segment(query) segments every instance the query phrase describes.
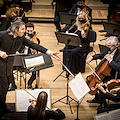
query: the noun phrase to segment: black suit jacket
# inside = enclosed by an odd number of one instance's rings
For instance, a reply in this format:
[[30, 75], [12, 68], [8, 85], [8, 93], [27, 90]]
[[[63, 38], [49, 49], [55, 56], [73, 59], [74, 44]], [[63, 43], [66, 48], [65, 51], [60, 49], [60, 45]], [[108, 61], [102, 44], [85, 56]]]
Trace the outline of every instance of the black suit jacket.
[[[72, 13], [77, 14], [78, 10], [78, 5], [76, 4], [75, 3], [71, 9], [70, 9], [69, 13]], [[88, 16], [90, 17], [90, 22], [92, 22], [92, 9], [89, 7], [85, 5], [84, 7], [86, 7], [86, 8], [89, 12]]]
[[[24, 37], [19, 37], [13, 38], [13, 35], [9, 35], [7, 31], [1, 31], [0, 34], [0, 50], [5, 52], [9, 55], [10, 54], [15, 54], [18, 49], [23, 45], [28, 46], [31, 48], [44, 53], [48, 50], [47, 49], [40, 45], [36, 44], [31, 41], [27, 39], [23, 36]], [[7, 76], [5, 75], [10, 76], [12, 73], [13, 67], [13, 63], [14, 57], [8, 57], [4, 59], [0, 57], [0, 69], [1, 67], [0, 72], [0, 76]]]
[[[118, 49], [117, 49], [114, 55], [113, 59], [109, 64], [109, 65], [112, 69], [110, 73], [111, 77], [110, 75], [111, 78], [115, 78], [116, 71], [118, 71], [117, 79], [120, 79], [120, 50]], [[99, 59], [105, 58], [104, 57], [107, 53], [108, 55], [108, 49], [105, 50], [99, 54], [94, 55], [93, 58], [94, 60]]]

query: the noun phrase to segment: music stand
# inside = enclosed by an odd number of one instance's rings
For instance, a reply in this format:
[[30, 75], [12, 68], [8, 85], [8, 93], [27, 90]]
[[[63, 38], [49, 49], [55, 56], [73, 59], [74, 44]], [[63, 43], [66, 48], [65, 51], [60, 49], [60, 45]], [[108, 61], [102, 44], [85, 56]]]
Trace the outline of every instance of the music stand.
[[[17, 81], [18, 79], [18, 75], [19, 77], [18, 72], [19, 70], [20, 72], [20, 88], [21, 86], [21, 78], [23, 77], [25, 84], [25, 89], [26, 87], [26, 75], [27, 71], [24, 67], [22, 59], [24, 57], [29, 55], [27, 54], [19, 54], [14, 56], [14, 54], [13, 54], [14, 57], [13, 68], [14, 66], [16, 71], [17, 69]], [[24, 75], [22, 73], [23, 72], [25, 72], [25, 78]], [[8, 56], [12, 56], [13, 55], [8, 55]]]
[[28, 73], [36, 71], [38, 71], [38, 73], [36, 75], [36, 87], [34, 88], [38, 88], [39, 82], [39, 76], [40, 78], [39, 74], [39, 70], [45, 69], [51, 67], [55, 66], [54, 65], [50, 56], [43, 53], [38, 53], [40, 54], [36, 54], [28, 56], [23, 57], [23, 61], [25, 69], [27, 67], [25, 61], [25, 59], [29, 59], [34, 58], [39, 56], [43, 56], [45, 64], [34, 67], [32, 67], [28, 69], [27, 70]]
[[21, 9], [22, 7], [24, 11], [28, 12], [29, 10], [32, 11], [32, 2], [21, 2], [20, 5]]
[[120, 24], [107, 22], [103, 21], [102, 22], [104, 29], [108, 34], [116, 36], [120, 35]]
[[[59, 43], [62, 43], [66, 45], [66, 46], [71, 45], [76, 46], [80, 46], [81, 44], [81, 42], [79, 36], [77, 35], [66, 34], [61, 32], [55, 32], [55, 34]], [[73, 113], [71, 107], [70, 103], [73, 99], [76, 103], [77, 102], [78, 105], [78, 102], [68, 95], [68, 89], [69, 75], [68, 71], [66, 71], [67, 85], [67, 95], [58, 100], [53, 103], [52, 104], [52, 105], [56, 103], [56, 102], [60, 102], [59, 101], [65, 104], [68, 104], [70, 107], [71, 113]], [[67, 98], [67, 101], [65, 102], [61, 101], [62, 99], [66, 98]], [[67, 62], [65, 63], [68, 63], [68, 56], [66, 53], [67, 57]], [[57, 76], [57, 78], [53, 80], [53, 82], [58, 78]], [[66, 52], [68, 52], [67, 49]], [[62, 74], [64, 72], [63, 70]], [[71, 100], [69, 100], [70, 97]], [[60, 76], [59, 74], [58, 76]]]
[[75, 14], [68, 13], [64, 12], [59, 12], [60, 20], [61, 24], [73, 24], [76, 20], [77, 15]]

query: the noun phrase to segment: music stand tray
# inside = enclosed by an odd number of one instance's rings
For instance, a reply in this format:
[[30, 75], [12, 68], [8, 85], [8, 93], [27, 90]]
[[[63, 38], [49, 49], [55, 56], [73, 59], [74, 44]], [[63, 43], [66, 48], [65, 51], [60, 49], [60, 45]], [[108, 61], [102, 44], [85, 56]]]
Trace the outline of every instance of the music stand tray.
[[60, 20], [61, 24], [73, 24], [76, 20], [77, 15], [75, 14], [68, 13], [64, 12], [59, 12]]
[[[57, 36], [58, 43], [62, 43], [66, 45], [68, 44], [73, 46], [81, 46], [82, 44], [80, 40], [80, 38], [77, 34], [69, 33], [68, 34], [61, 32], [55, 32], [56, 38]], [[68, 43], [68, 42], [69, 42], [70, 43]]]
[[108, 34], [117, 36], [120, 35], [120, 24], [107, 22], [103, 21], [102, 22], [104, 29]]

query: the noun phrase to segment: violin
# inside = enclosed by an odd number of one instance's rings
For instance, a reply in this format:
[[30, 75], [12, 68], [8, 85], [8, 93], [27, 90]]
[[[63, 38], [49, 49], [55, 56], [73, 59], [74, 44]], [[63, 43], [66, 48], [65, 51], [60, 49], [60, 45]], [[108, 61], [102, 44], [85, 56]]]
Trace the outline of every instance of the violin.
[[[120, 78], [119, 80], [113, 79], [107, 82], [108, 83], [101, 84], [99, 85], [104, 86], [110, 90], [117, 86], [120, 86]], [[95, 87], [91, 88], [93, 90], [97, 89], [97, 87], [93, 88]]]
[[[88, 85], [90, 89], [90, 92], [88, 92], [92, 95], [94, 95], [98, 92], [97, 91], [96, 87], [95, 87], [97, 83], [100, 84], [105, 77], [110, 73], [111, 69], [109, 65], [109, 63], [106, 58], [103, 58], [99, 64], [96, 68], [95, 72], [92, 74], [88, 76], [87, 75], [86, 82]], [[118, 47], [118, 45], [114, 48], [113, 49], [110, 54], [115, 51]]]
[[30, 99], [29, 98], [29, 103], [31, 103], [35, 104], [36, 102], [36, 100]]

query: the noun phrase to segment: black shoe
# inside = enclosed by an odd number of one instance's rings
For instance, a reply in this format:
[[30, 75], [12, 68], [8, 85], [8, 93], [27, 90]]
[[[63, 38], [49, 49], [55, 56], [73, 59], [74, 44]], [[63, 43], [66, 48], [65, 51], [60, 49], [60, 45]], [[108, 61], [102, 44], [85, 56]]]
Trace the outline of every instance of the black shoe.
[[13, 86], [11, 85], [8, 89], [8, 91], [11, 91], [17, 89], [17, 86]]
[[28, 85], [28, 89], [32, 89], [32, 85]]
[[88, 103], [100, 103], [100, 101], [94, 98], [93, 100], [87, 100]]
[[106, 100], [103, 104], [102, 102], [99, 107], [103, 108], [107, 107], [107, 105]]

